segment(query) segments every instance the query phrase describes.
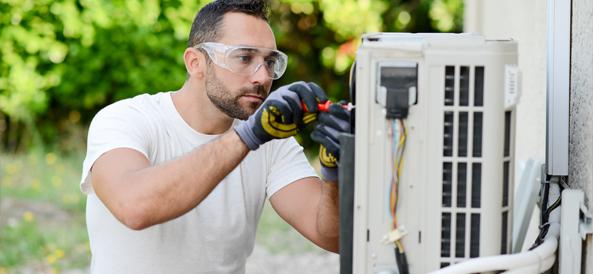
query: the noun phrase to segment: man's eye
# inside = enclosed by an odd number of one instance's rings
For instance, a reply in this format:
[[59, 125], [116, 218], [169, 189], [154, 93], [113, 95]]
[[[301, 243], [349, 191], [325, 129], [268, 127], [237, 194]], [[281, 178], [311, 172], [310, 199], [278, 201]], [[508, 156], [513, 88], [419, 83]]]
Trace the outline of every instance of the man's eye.
[[277, 62], [277, 60], [275, 59], [266, 59], [266, 64], [268, 68], [273, 68]]
[[253, 58], [251, 55], [239, 55], [241, 56], [237, 56], [237, 58], [240, 62], [245, 63], [250, 63]]

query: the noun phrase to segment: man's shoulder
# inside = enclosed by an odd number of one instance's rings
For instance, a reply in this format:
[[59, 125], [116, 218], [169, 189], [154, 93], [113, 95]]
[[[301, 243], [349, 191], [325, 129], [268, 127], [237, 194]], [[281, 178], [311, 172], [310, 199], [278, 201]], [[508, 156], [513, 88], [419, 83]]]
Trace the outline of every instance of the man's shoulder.
[[169, 92], [163, 92], [159, 93], [153, 94], [146, 93], [137, 95], [133, 97], [117, 101], [108, 105], [103, 108], [95, 115], [95, 119], [105, 116], [109, 116], [116, 115], [122, 118], [131, 117], [139, 115], [145, 115], [153, 113], [162, 107], [166, 95], [169, 95]]
[[95, 114], [89, 126], [89, 132], [96, 132], [108, 129], [124, 129], [129, 130], [134, 129], [153, 130], [163, 123], [164, 115], [167, 112], [166, 109], [165, 95], [170, 93], [158, 93], [156, 94], [142, 94], [126, 99], [121, 100], [108, 105]]

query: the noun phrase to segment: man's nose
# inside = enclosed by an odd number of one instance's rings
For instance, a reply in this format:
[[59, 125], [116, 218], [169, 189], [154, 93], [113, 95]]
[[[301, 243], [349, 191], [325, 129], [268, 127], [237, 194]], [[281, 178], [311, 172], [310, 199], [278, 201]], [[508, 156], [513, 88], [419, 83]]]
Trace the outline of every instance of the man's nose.
[[269, 73], [263, 63], [260, 63], [255, 69], [251, 77], [251, 82], [255, 84], [256, 83], [262, 84], [262, 85], [268, 81], [272, 80], [270, 76], [269, 77]]

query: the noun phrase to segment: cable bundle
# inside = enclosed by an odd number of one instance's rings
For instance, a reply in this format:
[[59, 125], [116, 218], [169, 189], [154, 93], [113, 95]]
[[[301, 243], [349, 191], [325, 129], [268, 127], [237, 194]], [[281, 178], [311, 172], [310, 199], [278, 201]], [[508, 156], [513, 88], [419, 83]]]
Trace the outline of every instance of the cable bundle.
[[392, 141], [391, 150], [391, 156], [393, 163], [393, 168], [389, 201], [390, 201], [390, 211], [392, 219], [392, 231], [396, 232], [397, 237], [393, 239], [394, 245], [395, 258], [397, 265], [400, 274], [409, 274], [408, 265], [403, 245], [401, 242], [401, 237], [405, 234], [398, 231], [397, 214], [398, 190], [403, 163], [403, 155], [405, 150], [407, 131], [404, 121], [400, 118], [395, 120], [389, 120], [390, 125], [388, 125], [389, 131], [389, 136]]

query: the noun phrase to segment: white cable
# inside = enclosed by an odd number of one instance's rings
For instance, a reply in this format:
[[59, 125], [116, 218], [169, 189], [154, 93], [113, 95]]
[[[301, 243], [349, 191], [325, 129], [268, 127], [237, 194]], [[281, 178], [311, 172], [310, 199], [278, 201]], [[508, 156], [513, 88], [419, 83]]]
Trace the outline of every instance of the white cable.
[[481, 272], [486, 272], [500, 270], [512, 270], [507, 273], [540, 273], [552, 267], [555, 260], [555, 255], [558, 245], [558, 238], [560, 230], [559, 217], [559, 207], [550, 214], [550, 226], [545, 239], [543, 243], [536, 248], [532, 250], [516, 254], [485, 257], [468, 260], [430, 273], [431, 274], [461, 274]]

